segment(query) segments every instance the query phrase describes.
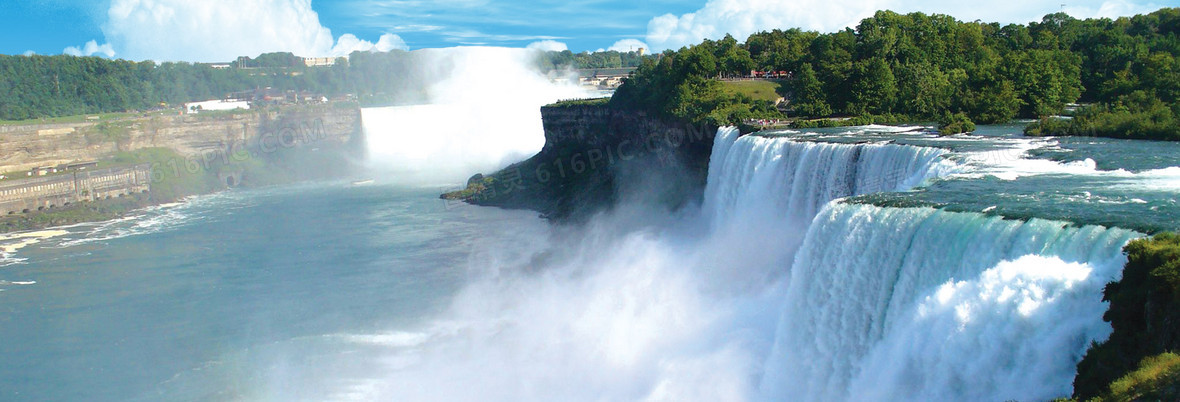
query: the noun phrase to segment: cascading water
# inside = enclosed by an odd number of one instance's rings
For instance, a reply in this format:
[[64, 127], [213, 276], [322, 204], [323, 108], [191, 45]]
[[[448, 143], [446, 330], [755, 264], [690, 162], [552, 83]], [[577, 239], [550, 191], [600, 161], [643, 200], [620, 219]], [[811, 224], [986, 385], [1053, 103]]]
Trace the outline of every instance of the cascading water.
[[1045, 220], [1016, 221], [970, 213], [952, 213], [926, 208], [883, 208], [866, 205], [833, 204], [817, 216], [794, 262], [774, 351], [769, 359], [762, 387], [769, 396], [804, 395], [806, 400], [1028, 400], [1042, 400], [1069, 394], [1075, 364], [1092, 340], [1105, 338], [1111, 329], [1100, 320], [1106, 307], [1100, 300], [1101, 287], [1118, 276], [1125, 261], [1120, 248], [1137, 234], [1131, 231], [1090, 226], [1080, 228]]
[[959, 172], [964, 168], [944, 158], [948, 151], [936, 148], [887, 144], [836, 144], [757, 136], [740, 137], [733, 129], [719, 131], [711, 163], [705, 206], [720, 240], [741, 244], [742, 253], [780, 254], [777, 263], [787, 272], [778, 293], [782, 311], [771, 352], [764, 365], [759, 394], [770, 400], [965, 400], [1046, 399], [1070, 394], [1074, 366], [1091, 341], [1105, 338], [1111, 329], [1101, 319], [1105, 306], [1100, 299], [1101, 287], [1118, 276], [1125, 261], [1120, 248], [1139, 233], [1095, 226], [1077, 227], [1049, 220], [1009, 220], [972, 213], [952, 213], [929, 208], [888, 208], [831, 201], [844, 197], [875, 192], [907, 190], [931, 178]]
[[[790, 262], [812, 218], [826, 203], [839, 198], [875, 192], [907, 190], [928, 180], [958, 171], [961, 167], [943, 157], [949, 152], [939, 148], [886, 144], [844, 144], [798, 141], [785, 137], [741, 136], [736, 128], [720, 128], [716, 136], [709, 169], [704, 209], [713, 226], [714, 239], [742, 239], [728, 251], [735, 254], [760, 255], [763, 261], [751, 267], [756, 277], [771, 278], [778, 276]], [[719, 263], [732, 257], [727, 255], [718, 257]]]
[[729, 220], [742, 211], [773, 211], [783, 213], [788, 223], [805, 225], [828, 202], [837, 198], [884, 191], [902, 191], [920, 184], [925, 180], [951, 173], [958, 169], [957, 165], [942, 158], [949, 152], [937, 148], [887, 144], [842, 144], [795, 141], [783, 137], [741, 136], [735, 128], [723, 128], [718, 131], [711, 157], [706, 198], [706, 209], [714, 214], [714, 220]]

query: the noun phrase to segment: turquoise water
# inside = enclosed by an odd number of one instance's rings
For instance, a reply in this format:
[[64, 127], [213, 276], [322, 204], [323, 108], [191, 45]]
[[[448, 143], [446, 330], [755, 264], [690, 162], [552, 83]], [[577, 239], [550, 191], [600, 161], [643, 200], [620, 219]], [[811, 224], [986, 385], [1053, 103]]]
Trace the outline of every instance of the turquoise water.
[[468, 276], [467, 263], [473, 247], [507, 235], [506, 225], [518, 231], [541, 222], [528, 213], [444, 204], [433, 189], [325, 184], [256, 191], [233, 192], [198, 198], [183, 205], [155, 208], [121, 221], [68, 228], [69, 234], [18, 251], [23, 262], [0, 267], [0, 361], [0, 400], [168, 400], [329, 398], [347, 370], [367, 371], [365, 367], [322, 361], [320, 357], [364, 352], [365, 344], [350, 338], [393, 328], [408, 328], [443, 309]]
[[957, 173], [932, 181], [912, 191], [870, 194], [852, 198], [852, 202], [898, 207], [931, 206], [957, 212], [977, 212], [1019, 219], [1041, 218], [1132, 229], [1147, 233], [1180, 230], [1180, 205], [1177, 200], [1180, 190], [1180, 143], [1073, 137], [1049, 138], [1026, 138], [1021, 135], [1022, 125], [981, 126], [975, 134], [939, 137], [922, 130], [900, 132], [896, 128], [879, 127], [773, 132], [768, 134], [803, 141], [846, 143], [886, 143], [938, 148], [950, 151], [945, 158], [961, 166]]

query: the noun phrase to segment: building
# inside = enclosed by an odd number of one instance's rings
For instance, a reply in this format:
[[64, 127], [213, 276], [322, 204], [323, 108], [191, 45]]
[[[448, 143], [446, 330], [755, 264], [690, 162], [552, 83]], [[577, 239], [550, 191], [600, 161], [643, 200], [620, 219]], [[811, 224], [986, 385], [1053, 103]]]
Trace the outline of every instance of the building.
[[330, 57], [306, 57], [302, 59], [307, 67], [328, 66], [333, 66], [336, 62], [336, 58]]
[[0, 183], [0, 215], [9, 215], [64, 206], [79, 202], [120, 197], [150, 191], [151, 175], [150, 164], [73, 172], [66, 174], [13, 180]]
[[584, 87], [605, 90], [615, 89], [622, 85], [623, 80], [631, 75], [637, 68], [629, 67], [631, 68], [615, 68], [583, 69], [577, 70], [579, 77], [579, 84]]
[[69, 164], [65, 165], [64, 170], [83, 170], [96, 168], [100, 162], [94, 161], [88, 161], [86, 162], [81, 162]]
[[250, 109], [250, 105], [249, 102], [242, 100], [227, 99], [225, 100], [210, 100], [206, 101], [185, 103], [184, 108], [185, 112], [191, 114], [199, 113], [203, 111], [236, 110], [234, 109]]
[[58, 172], [58, 167], [47, 166], [45, 167], [38, 167], [33, 169], [29, 172], [29, 176], [44, 176], [49, 174]]

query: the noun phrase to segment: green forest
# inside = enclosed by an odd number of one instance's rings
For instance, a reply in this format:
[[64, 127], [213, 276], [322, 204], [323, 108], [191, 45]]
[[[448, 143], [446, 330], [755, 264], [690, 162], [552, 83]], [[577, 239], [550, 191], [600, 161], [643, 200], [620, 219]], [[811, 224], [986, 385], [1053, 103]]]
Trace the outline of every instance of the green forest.
[[238, 61], [250, 61], [250, 68], [217, 69], [208, 64], [137, 62], [90, 57], [58, 56], [0, 56], [0, 120], [14, 120], [151, 109], [163, 103], [174, 105], [190, 101], [222, 98], [229, 93], [268, 87], [284, 90], [304, 90], [327, 94], [350, 93], [367, 66], [363, 63], [355, 69], [346, 64], [328, 68], [291, 67], [296, 58], [303, 66], [303, 60], [288, 54], [261, 55], [256, 61], [243, 58]]
[[537, 60], [538, 67], [544, 72], [569, 68], [587, 69], [637, 67], [642, 65], [644, 59], [649, 58], [636, 51], [625, 52], [609, 51], [575, 53], [567, 50], [559, 52], [552, 51], [543, 53]]
[[[110, 60], [98, 57], [50, 56], [0, 56], [0, 120], [22, 120], [87, 114], [144, 110], [193, 101], [223, 98], [231, 93], [267, 88], [283, 91], [306, 91], [331, 97], [354, 94], [364, 104], [414, 103], [424, 101], [424, 83], [438, 81], [454, 66], [442, 65], [428, 54], [395, 50], [390, 52], [354, 52], [347, 58], [338, 58], [334, 66], [306, 67], [302, 58], [289, 53], [267, 53], [254, 58], [240, 57], [226, 68], [215, 68], [212, 64], [198, 63]], [[567, 52], [538, 52], [536, 63], [544, 71], [571, 68], [599, 68], [637, 66], [642, 58], [637, 52], [621, 53], [613, 51], [575, 54]]]
[[[867, 121], [939, 121], [961, 128], [1025, 118], [1043, 121], [1030, 127], [1030, 134], [1053, 135], [1067, 134], [1180, 140], [1180, 105], [1180, 8], [1167, 8], [1145, 15], [1114, 19], [1076, 19], [1060, 12], [1026, 25], [958, 21], [949, 16], [881, 11], [852, 28], [825, 34], [795, 29], [756, 33], [741, 44], [731, 36], [660, 54], [658, 59], [646, 61], [618, 91], [611, 102], [614, 107], [649, 110], [669, 117], [713, 124], [733, 124], [748, 118], [813, 118], [833, 116], [869, 117]], [[786, 117], [767, 102], [725, 92], [719, 78], [746, 76], [752, 71], [787, 71], [780, 90], [789, 101]], [[1088, 103], [1071, 122], [1053, 119], [1074, 102]]]

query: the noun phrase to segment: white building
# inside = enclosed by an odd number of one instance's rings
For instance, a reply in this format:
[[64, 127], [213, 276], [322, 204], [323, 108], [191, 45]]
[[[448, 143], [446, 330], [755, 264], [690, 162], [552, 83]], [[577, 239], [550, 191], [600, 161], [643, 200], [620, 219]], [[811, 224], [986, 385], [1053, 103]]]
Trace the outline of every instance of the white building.
[[336, 62], [336, 58], [330, 57], [307, 57], [303, 58], [306, 67], [329, 66], [333, 66]]
[[241, 109], [250, 109], [250, 105], [247, 101], [233, 100], [210, 100], [206, 101], [184, 103], [184, 109], [186, 113], [198, 113], [202, 111], [219, 111]]

